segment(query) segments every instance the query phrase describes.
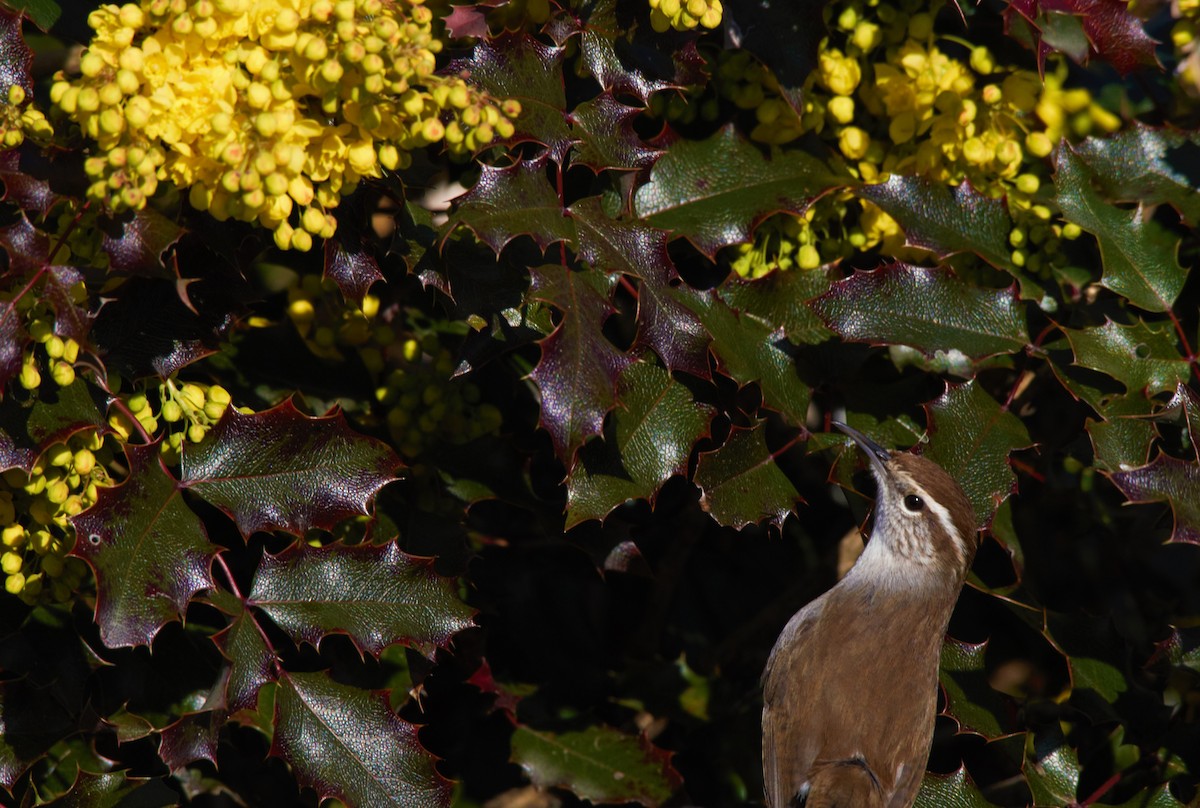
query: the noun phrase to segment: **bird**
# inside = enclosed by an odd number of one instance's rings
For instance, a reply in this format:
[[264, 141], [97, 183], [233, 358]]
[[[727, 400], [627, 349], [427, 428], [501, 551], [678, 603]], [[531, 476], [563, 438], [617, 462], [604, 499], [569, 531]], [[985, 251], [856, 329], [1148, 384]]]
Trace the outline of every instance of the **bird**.
[[950, 617], [979, 544], [973, 507], [960, 485], [932, 460], [906, 451], [888, 451], [848, 425], [834, 422], [865, 454], [877, 487], [873, 527], [861, 556], [841, 581], [798, 611], [779, 634], [763, 673], [762, 756], [766, 803], [771, 808], [906, 808], [915, 802], [929, 756], [936, 718], [940, 651]]

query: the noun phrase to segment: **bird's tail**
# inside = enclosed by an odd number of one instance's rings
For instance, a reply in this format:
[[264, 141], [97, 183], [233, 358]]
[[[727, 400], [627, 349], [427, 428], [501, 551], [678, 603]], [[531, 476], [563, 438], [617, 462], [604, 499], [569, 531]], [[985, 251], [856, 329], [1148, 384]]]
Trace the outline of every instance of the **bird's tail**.
[[879, 782], [865, 761], [859, 757], [842, 760], [817, 762], [809, 779], [809, 789], [803, 808], [884, 808], [884, 795]]

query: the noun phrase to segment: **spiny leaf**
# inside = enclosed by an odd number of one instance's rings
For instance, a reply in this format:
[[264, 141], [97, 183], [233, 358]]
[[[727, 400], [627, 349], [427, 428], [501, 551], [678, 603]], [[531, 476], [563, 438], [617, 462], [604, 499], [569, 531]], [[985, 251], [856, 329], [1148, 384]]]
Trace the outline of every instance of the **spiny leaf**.
[[205, 760], [216, 766], [218, 737], [221, 727], [225, 723], [223, 715], [219, 716], [209, 709], [202, 712], [186, 714], [159, 731], [160, 740], [158, 752], [159, 757], [172, 773], [183, 773], [191, 763], [201, 760]]
[[0, 300], [0, 397], [4, 394], [10, 383], [20, 373], [25, 347], [30, 343], [30, 337], [24, 326], [23, 317], [16, 307], [16, 300]]
[[241, 599], [221, 590], [217, 590], [209, 598], [213, 604], [232, 617], [228, 625], [211, 638], [228, 661], [229, 669], [224, 681], [225, 707], [232, 714], [244, 710], [253, 710], [257, 703], [259, 690], [266, 684], [275, 680], [274, 672], [275, 656], [265, 639], [261, 630]]
[[618, 406], [611, 415], [613, 433], [587, 443], [580, 453], [578, 462], [568, 476], [567, 529], [587, 519], [600, 519], [628, 499], [642, 498], [652, 501], [661, 485], [674, 475], [685, 474], [692, 445], [706, 433], [713, 414], [712, 408], [694, 401], [688, 390], [657, 365], [636, 361], [627, 367], [618, 380]]
[[435, 648], [446, 645], [453, 634], [471, 625], [472, 610], [457, 598], [453, 579], [440, 577], [434, 572], [431, 559], [407, 555], [392, 541], [383, 546], [332, 544], [316, 548], [299, 541], [277, 555], [266, 554], [257, 569], [248, 603], [260, 609], [296, 641], [319, 647], [322, 639], [332, 633], [346, 633], [359, 649], [377, 657], [385, 647], [399, 641], [430, 656]]
[[1178, 460], [1161, 453], [1155, 460], [1147, 465], [1125, 471], [1112, 472], [1109, 476], [1130, 502], [1137, 503], [1166, 501], [1174, 514], [1174, 527], [1170, 541], [1200, 544], [1200, 464]]
[[447, 235], [460, 225], [468, 227], [498, 254], [508, 242], [520, 235], [529, 235], [542, 250], [557, 241], [571, 241], [575, 237], [572, 222], [567, 218], [559, 197], [545, 176], [547, 158], [543, 156], [533, 160], [524, 160], [506, 168], [482, 167], [479, 180], [473, 188], [457, 199], [457, 209], [450, 217], [443, 232]]
[[1174, 332], [1168, 322], [1154, 324], [1141, 320], [1125, 326], [1109, 320], [1103, 326], [1081, 329], [1066, 329], [1065, 333], [1075, 354], [1075, 364], [1105, 373], [1123, 383], [1130, 394], [1154, 395], [1175, 390], [1178, 384], [1187, 380], [1191, 370], [1188, 361], [1179, 355]]
[[167, 250], [177, 243], [185, 232], [181, 227], [150, 206], [127, 215], [131, 217], [120, 223], [120, 236], [114, 237], [104, 232], [100, 246], [110, 259], [110, 271], [153, 277], [174, 277], [174, 273], [164, 263], [163, 257]]
[[23, 38], [22, 29], [22, 14], [13, 13], [6, 8], [0, 8], [0, 93], [7, 102], [9, 88], [19, 84], [32, 98], [33, 86], [30, 70], [33, 60], [33, 53]]
[[1178, 210], [1186, 223], [1193, 227], [1200, 225], [1200, 193], [1196, 191], [1194, 175], [1187, 173], [1186, 153], [1200, 146], [1200, 134], [1161, 127], [1150, 127], [1135, 119], [1130, 127], [1108, 137], [1090, 137], [1073, 147], [1074, 154], [1086, 164], [1093, 177], [1111, 199], [1126, 201], [1137, 201], [1144, 205], [1170, 204]]
[[896, 263], [871, 272], [857, 272], [849, 278], [834, 283], [829, 291], [810, 304], [831, 329], [847, 340], [883, 344], [911, 345], [929, 354], [939, 351], [957, 351], [976, 359], [996, 354], [1020, 352], [1029, 341], [1023, 310], [1013, 288], [1002, 290], [983, 289], [961, 280], [947, 268], [923, 268]]
[[540, 424], [549, 432], [560, 460], [569, 467], [574, 453], [587, 438], [600, 433], [605, 413], [614, 405], [617, 376], [633, 360], [615, 348], [601, 332], [604, 322], [614, 310], [609, 302], [613, 279], [599, 271], [575, 271], [559, 266], [545, 266], [531, 269], [531, 297], [553, 305], [562, 312], [562, 321], [554, 332], [540, 342], [543, 357], [530, 375], [538, 387], [542, 400]]
[[1106, 397], [1101, 413], [1103, 421], [1088, 420], [1085, 425], [1093, 446], [1096, 464], [1099, 468], [1114, 471], [1139, 467], [1147, 463], [1151, 446], [1157, 434], [1153, 425], [1145, 416], [1150, 415], [1151, 401], [1140, 395]]
[[963, 488], [974, 509], [978, 524], [982, 526], [989, 521], [997, 506], [1015, 490], [1015, 477], [1008, 463], [1009, 452], [1030, 446], [1031, 441], [1024, 425], [1016, 416], [1004, 409], [974, 381], [962, 385], [950, 386], [940, 398], [926, 406], [930, 427], [931, 439], [927, 456], [939, 463]]
[[1014, 10], [1030, 24], [1038, 53], [1040, 69], [1048, 50], [1038, 37], [1038, 30], [1049, 25], [1045, 17], [1061, 14], [1079, 17], [1093, 54], [1109, 62], [1124, 76], [1141, 68], [1159, 66], [1154, 52], [1157, 42], [1147, 35], [1140, 20], [1120, 0], [1010, 0], [1010, 9], [1006, 11], [1006, 27]]
[[3, 183], [3, 200], [14, 203], [21, 211], [32, 212], [44, 217], [60, 198], [51, 188], [47, 180], [35, 177], [21, 168], [22, 163], [20, 150], [8, 150], [0, 154], [0, 183]]
[[54, 332], [61, 337], [74, 339], [81, 344], [85, 344], [91, 327], [92, 315], [77, 303], [73, 289], [84, 281], [84, 276], [79, 270], [68, 266], [51, 266], [46, 268], [42, 290], [42, 294], [54, 310]]
[[997, 808], [991, 802], [987, 801], [972, 780], [964, 767], [960, 766], [956, 771], [948, 775], [926, 772], [914, 804], [915, 808]]
[[323, 278], [332, 280], [336, 283], [346, 300], [359, 304], [374, 283], [384, 278], [376, 258], [359, 243], [353, 243], [346, 230], [352, 229], [348, 223], [340, 223], [337, 236], [325, 240]]
[[68, 387], [47, 386], [28, 407], [10, 409], [5, 413], [4, 424], [0, 429], [0, 470], [20, 468], [28, 472], [42, 452], [52, 444], [90, 427], [99, 427], [103, 420], [95, 398], [99, 392], [78, 376]]
[[391, 712], [385, 694], [369, 692], [341, 684], [322, 673], [289, 673], [281, 678], [275, 705], [275, 731], [271, 751], [289, 763], [299, 781], [315, 789], [320, 799], [335, 797], [353, 806], [396, 806], [400, 808], [434, 808], [449, 806], [450, 784], [436, 770], [433, 757], [419, 744], [416, 727]]
[[180, 619], [190, 600], [199, 592], [213, 586], [210, 567], [218, 549], [208, 541], [203, 522], [183, 503], [180, 486], [161, 466], [158, 444], [126, 446], [130, 475], [120, 486], [99, 488], [96, 504], [72, 519], [77, 538], [72, 554], [84, 559], [95, 571], [97, 590], [95, 611], [102, 641], [109, 647], [149, 645], [158, 631], [169, 621]]
[[521, 103], [521, 114], [514, 123], [515, 134], [505, 142], [510, 144], [531, 141], [546, 145], [551, 160], [560, 164], [574, 141], [566, 120], [566, 102], [562, 74], [563, 48], [543, 44], [526, 33], [505, 33], [495, 38], [485, 38], [475, 45], [469, 58], [456, 60], [448, 67], [448, 71], [469, 73], [470, 80], [498, 98], [514, 98]]
[[79, 770], [75, 780], [68, 792], [49, 802], [40, 803], [40, 808], [163, 808], [178, 805], [178, 795], [159, 780], [131, 777], [124, 771], [95, 773]]
[[1130, 650], [1118, 633], [1110, 618], [1095, 618], [1044, 610], [1042, 633], [1055, 649], [1061, 653], [1067, 663], [1073, 690], [1092, 690], [1110, 704], [1115, 703], [1133, 687]]
[[610, 92], [606, 91], [579, 105], [567, 117], [579, 137], [572, 151], [573, 161], [589, 167], [598, 172], [604, 170], [635, 170], [649, 166], [662, 152], [647, 145], [635, 131], [633, 122], [644, 110], [627, 106], [617, 101]]
[[751, 429], [734, 428], [723, 446], [716, 450], [701, 453], [693, 481], [702, 489], [701, 507], [722, 525], [740, 528], [766, 520], [779, 526], [801, 499], [795, 487], [774, 461], [765, 441], [765, 421], [759, 421]]
[[946, 697], [946, 713], [958, 723], [960, 732], [971, 732], [992, 740], [1012, 734], [1006, 727], [1012, 723], [1008, 716], [1015, 713], [1015, 707], [1006, 703], [1003, 696], [989, 685], [985, 663], [988, 642], [975, 644], [963, 642], [948, 637], [943, 644], [940, 657], [939, 680]]
[[1023, 768], [1032, 795], [1034, 808], [1058, 808], [1075, 803], [1081, 767], [1077, 753], [1064, 742], [1060, 735], [1055, 734], [1035, 739], [1031, 732]]
[[[43, 232], [35, 228], [22, 211], [18, 219], [10, 225], [0, 228], [0, 246], [8, 255], [8, 272], [25, 275], [36, 271], [49, 262], [50, 240]], [[3, 10], [0, 8], [0, 33], [3, 28]], [[0, 64], [0, 84], [3, 83], [3, 68]]]
[[181, 486], [190, 489], [232, 517], [245, 537], [258, 530], [284, 530], [298, 535], [313, 527], [328, 529], [344, 518], [370, 513], [372, 500], [379, 489], [394, 479], [393, 472], [402, 465], [392, 449], [380, 441], [353, 432], [340, 410], [326, 416], [308, 417], [299, 412], [291, 399], [267, 411], [245, 415], [230, 406], [202, 443], [183, 451]]
[[752, 281], [730, 276], [718, 291], [718, 295], [735, 310], [755, 317], [766, 324], [780, 326], [789, 341], [798, 345], [817, 345], [834, 335], [807, 303], [812, 299], [828, 291], [833, 280], [833, 267], [797, 271], [774, 272]]
[[845, 182], [824, 163], [806, 152], [773, 150], [769, 158], [739, 135], [732, 126], [726, 126], [704, 141], [679, 140], [652, 167], [649, 181], [637, 190], [634, 200], [636, 214], [653, 225], [688, 239], [710, 258], [723, 246], [748, 241], [756, 223], [776, 212], [802, 213], [818, 196]]
[[1102, 284], [1141, 308], [1152, 311], [1169, 311], [1183, 287], [1187, 275], [1176, 259], [1178, 239], [1154, 220], [1143, 218], [1141, 208], [1132, 214], [1105, 201], [1091, 186], [1092, 173], [1071, 147], [1063, 144], [1055, 153], [1055, 176], [1056, 200], [1065, 218], [1095, 236], [1099, 244], [1103, 266]]
[[526, 725], [519, 725], [512, 735], [512, 759], [524, 769], [536, 786], [566, 788], [582, 799], [597, 803], [636, 803], [653, 808], [669, 798], [681, 779], [670, 763], [670, 754], [654, 747], [642, 737], [634, 737], [605, 726], [591, 726], [584, 730], [558, 733], [534, 729]]
[[1182, 382], [1177, 387], [1176, 391], [1170, 402], [1163, 408], [1163, 414], [1172, 413], [1177, 413], [1186, 428], [1195, 458], [1200, 461], [1200, 394]]

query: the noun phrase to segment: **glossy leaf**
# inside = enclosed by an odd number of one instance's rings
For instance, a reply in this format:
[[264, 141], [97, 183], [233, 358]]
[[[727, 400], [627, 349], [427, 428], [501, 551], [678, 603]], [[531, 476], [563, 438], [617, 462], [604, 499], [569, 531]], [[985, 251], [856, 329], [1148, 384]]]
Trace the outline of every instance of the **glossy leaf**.
[[1150, 127], [1134, 119], [1131, 126], [1107, 137], [1089, 137], [1073, 147], [1074, 155], [1085, 163], [1093, 178], [1112, 200], [1137, 201], [1144, 205], [1170, 204], [1177, 209], [1187, 224], [1194, 227], [1200, 224], [1200, 194], [1196, 191], [1194, 174], [1188, 172], [1187, 153], [1200, 145], [1200, 134], [1163, 127]]
[[1195, 457], [1200, 461], [1200, 394], [1182, 382], [1177, 387], [1176, 391], [1170, 402], [1164, 408], [1164, 414], [1177, 412], [1186, 429], [1192, 448]]
[[568, 119], [578, 140], [572, 150], [573, 160], [594, 170], [634, 170], [647, 167], [659, 156], [660, 150], [648, 146], [635, 131], [632, 123], [644, 110], [620, 103], [608, 92], [604, 92], [594, 98], [579, 105], [569, 114]]
[[374, 283], [384, 278], [376, 258], [361, 244], [348, 244], [343, 231], [349, 228], [343, 222], [339, 227], [338, 236], [325, 240], [324, 253], [325, 264], [322, 276], [336, 283], [346, 300], [360, 304], [363, 298]]
[[13, 203], [23, 210], [44, 216], [60, 198], [51, 188], [48, 181], [33, 176], [29, 173], [21, 170], [22, 163], [20, 150], [8, 150], [0, 154], [0, 181], [3, 185], [3, 192], [0, 198]]
[[205, 760], [217, 766], [217, 756], [218, 736], [225, 717], [210, 711], [186, 714], [158, 732], [160, 737], [158, 755], [172, 773], [183, 772], [193, 762]]
[[612, 284], [610, 277], [598, 271], [574, 271], [556, 265], [531, 269], [531, 298], [551, 304], [562, 312], [562, 320], [554, 332], [540, 342], [543, 357], [530, 375], [538, 387], [542, 400], [540, 424], [550, 433], [557, 455], [569, 468], [575, 451], [590, 437], [600, 433], [605, 413], [615, 404], [616, 379], [632, 359], [615, 348], [601, 331], [604, 322], [614, 310], [609, 302]]
[[649, 181], [637, 190], [634, 201], [635, 213], [653, 226], [671, 231], [674, 236], [687, 238], [702, 252], [711, 258], [719, 248], [749, 240], [755, 226], [769, 215], [780, 212], [800, 213], [820, 195], [845, 181], [821, 161], [803, 151], [773, 151], [769, 157], [736, 133], [730, 125], [703, 141], [677, 140], [652, 167]]
[[1137, 395], [1108, 397], [1102, 411], [1103, 421], [1087, 421], [1086, 428], [1092, 443], [1097, 466], [1112, 471], [1135, 468], [1147, 464], [1152, 443], [1157, 436], [1154, 426], [1145, 416], [1149, 415], [1151, 402], [1138, 394]]
[[760, 422], [748, 429], [734, 428], [723, 446], [718, 449], [700, 454], [694, 480], [702, 491], [701, 507], [722, 525], [740, 528], [766, 520], [779, 526], [801, 498], [795, 487], [774, 461], [765, 441], [765, 422]]
[[213, 636], [213, 641], [228, 661], [228, 670], [224, 677], [225, 708], [232, 714], [244, 710], [252, 710], [256, 706], [260, 689], [266, 684], [275, 680], [275, 654], [268, 645], [261, 629], [240, 599], [225, 593], [216, 593], [222, 596], [215, 605], [230, 614], [232, 618], [225, 628]]
[[1131, 503], [1164, 502], [1169, 504], [1174, 515], [1174, 526], [1170, 541], [1200, 544], [1200, 463], [1182, 461], [1161, 453], [1150, 463], [1139, 468], [1112, 472], [1109, 476]]
[[72, 519], [77, 539], [72, 554], [84, 559], [95, 572], [97, 590], [95, 616], [103, 643], [111, 648], [150, 644], [157, 632], [169, 621], [180, 619], [190, 600], [200, 591], [213, 587], [210, 567], [218, 549], [209, 542], [203, 523], [183, 502], [180, 486], [160, 464], [158, 444], [142, 446], [127, 445], [129, 476], [120, 486], [99, 488], [97, 504]]
[[17, 311], [15, 301], [0, 301], [0, 395], [5, 393], [11, 381], [20, 373], [24, 350], [30, 339], [24, 325], [22, 315]]
[[585, 445], [567, 479], [567, 529], [587, 519], [601, 519], [626, 500], [640, 498], [653, 501], [658, 489], [672, 476], [685, 473], [693, 444], [706, 434], [713, 414], [712, 408], [694, 401], [689, 391], [662, 368], [645, 362], [635, 362], [625, 369], [618, 381], [618, 406], [611, 414], [612, 430], [601, 439], [594, 439]]
[[0, 8], [0, 89], [6, 101], [8, 90], [11, 86], [20, 85], [31, 97], [33, 89], [33, 82], [30, 74], [33, 58], [33, 52], [26, 43], [22, 34], [22, 15], [11, 11], [7, 8]]
[[833, 268], [819, 268], [810, 270], [781, 272], [773, 272], [759, 279], [751, 280], [730, 277], [718, 291], [719, 297], [735, 310], [757, 318], [767, 325], [775, 324], [781, 327], [788, 340], [797, 345], [816, 345], [834, 336], [807, 302], [830, 290], [833, 279]]
[[[46, 234], [34, 227], [23, 212], [16, 221], [9, 225], [0, 228], [0, 247], [8, 254], [8, 271], [22, 274], [28, 274], [36, 271], [49, 262], [50, 241]], [[0, 7], [0, 37], [3, 37], [3, 9]], [[0, 64], [0, 85], [5, 81], [3, 77], [4, 69]]]
[[183, 452], [181, 484], [231, 516], [245, 537], [258, 530], [284, 530], [298, 535], [312, 527], [329, 528], [342, 519], [370, 512], [375, 493], [394, 478], [393, 473], [401, 464], [394, 451], [382, 442], [353, 432], [340, 411], [321, 417], [307, 417], [298, 411], [291, 399], [265, 412], [243, 415], [230, 406], [202, 443]]
[[471, 625], [472, 610], [456, 597], [454, 580], [436, 575], [431, 559], [405, 555], [394, 541], [382, 546], [331, 544], [316, 548], [299, 541], [277, 555], [265, 554], [256, 572], [248, 602], [264, 612], [295, 641], [320, 646], [322, 638], [334, 633], [347, 634], [360, 650], [377, 657], [387, 645], [401, 642], [430, 656], [435, 648], [446, 645], [455, 633]]
[[571, 241], [574, 236], [572, 224], [566, 216], [560, 199], [546, 177], [547, 158], [520, 161], [508, 168], [495, 168], [485, 165], [475, 186], [457, 200], [456, 210], [450, 217], [444, 232], [449, 233], [461, 225], [469, 228], [498, 254], [513, 239], [521, 235], [529, 235], [542, 250], [557, 241]]
[[558, 733], [536, 729], [520, 724], [512, 735], [512, 759], [524, 769], [534, 784], [544, 788], [555, 787], [566, 788], [582, 799], [597, 803], [635, 803], [653, 808], [669, 798], [680, 779], [670, 763], [670, 753], [657, 749], [643, 738], [627, 735], [607, 726], [592, 726], [584, 730]]
[[964, 767], [960, 766], [955, 772], [947, 775], [926, 772], [914, 804], [915, 808], [997, 808], [986, 799], [972, 780]]
[[939, 680], [947, 700], [946, 713], [958, 722], [960, 732], [972, 732], [991, 740], [1010, 735], [1011, 715], [1015, 712], [1015, 705], [1006, 704], [1004, 697], [989, 685], [985, 662], [987, 642], [975, 644], [963, 642], [948, 637], [941, 648]]
[[984, 289], [961, 280], [946, 268], [922, 268], [896, 263], [871, 272], [857, 272], [849, 278], [834, 283], [829, 291], [812, 301], [811, 306], [824, 320], [827, 326], [845, 339], [876, 344], [907, 344], [931, 354], [937, 351], [958, 351], [972, 358], [1022, 351], [1029, 341], [1023, 310], [1013, 289], [999, 290]]
[[1092, 172], [1068, 145], [1058, 148], [1055, 157], [1055, 185], [1058, 204], [1065, 218], [1097, 238], [1103, 262], [1102, 284], [1141, 308], [1153, 311], [1169, 311], [1182, 288], [1187, 275], [1176, 259], [1178, 239], [1154, 221], [1144, 218], [1140, 209], [1132, 214], [1106, 201], [1091, 185]]
[[4, 424], [0, 428], [0, 469], [19, 468], [29, 471], [42, 452], [52, 444], [90, 427], [99, 427], [103, 420], [95, 398], [100, 392], [78, 377], [67, 387], [47, 386], [29, 406], [7, 413]]
[[1023, 768], [1033, 799], [1033, 808], [1058, 808], [1075, 803], [1081, 767], [1077, 754], [1074, 750], [1067, 746], [1060, 736], [1055, 735], [1038, 739], [1030, 745]]
[[124, 771], [94, 773], [80, 770], [74, 782], [68, 792], [48, 802], [39, 804], [44, 808], [165, 808], [178, 805], [178, 795], [159, 780], [131, 777]]
[[66, 266], [51, 266], [46, 268], [42, 290], [42, 295], [50, 304], [54, 310], [54, 332], [61, 337], [74, 339], [83, 346], [87, 343], [87, 336], [91, 328], [92, 316], [87, 310], [76, 303], [72, 289], [84, 281], [84, 276], [78, 269]]
[[169, 277], [173, 275], [164, 262], [164, 254], [180, 240], [184, 233], [182, 228], [152, 207], [148, 206], [131, 214], [119, 224], [120, 235], [115, 237], [105, 233], [102, 238], [101, 248], [109, 256], [110, 270], [129, 274], [156, 277]]
[[1188, 380], [1190, 373], [1189, 362], [1179, 355], [1175, 340], [1175, 333], [1168, 323], [1152, 323], [1140, 320], [1128, 325], [1122, 325], [1109, 320], [1102, 326], [1078, 330], [1066, 329], [1066, 335], [1075, 354], [1075, 364], [1110, 375], [1125, 385], [1130, 394], [1143, 394], [1150, 396], [1160, 393], [1174, 391], [1179, 383]]
[[315, 789], [320, 799], [335, 797], [350, 805], [407, 808], [435, 808], [449, 806], [450, 785], [436, 770], [433, 757], [419, 744], [416, 727], [391, 712], [385, 694], [368, 692], [336, 682], [324, 673], [289, 673], [280, 680], [275, 706], [275, 731], [271, 751], [289, 763], [299, 781]]
[[[1010, 8], [1005, 15], [1015, 12], [1030, 22], [1034, 33], [1048, 24], [1043, 19], [1049, 15], [1059, 14], [1076, 16], [1080, 19], [1091, 48], [1091, 54], [1102, 58], [1110, 63], [1124, 76], [1142, 68], [1159, 66], [1154, 52], [1156, 43], [1145, 31], [1141, 21], [1124, 5], [1113, 0], [1010, 0]], [[1040, 68], [1046, 52], [1040, 41], [1036, 40]]]

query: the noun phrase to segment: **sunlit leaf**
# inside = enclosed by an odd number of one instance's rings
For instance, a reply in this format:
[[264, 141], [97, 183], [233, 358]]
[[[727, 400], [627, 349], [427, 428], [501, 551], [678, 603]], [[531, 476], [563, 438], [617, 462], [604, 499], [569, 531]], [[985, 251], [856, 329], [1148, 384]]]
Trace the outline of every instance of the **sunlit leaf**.
[[775, 462], [765, 440], [765, 421], [747, 429], [734, 428], [724, 445], [715, 450], [701, 453], [694, 480], [702, 491], [701, 506], [720, 524], [739, 528], [764, 521], [780, 525], [801, 499], [795, 487]]
[[633, 128], [633, 122], [644, 110], [620, 103], [607, 91], [577, 106], [567, 117], [579, 139], [573, 149], [573, 161], [597, 170], [633, 170], [647, 167], [658, 157], [660, 151], [647, 145]]
[[1093, 178], [1112, 200], [1135, 201], [1145, 205], [1168, 203], [1178, 210], [1186, 223], [1194, 227], [1200, 224], [1200, 193], [1196, 191], [1195, 175], [1188, 171], [1188, 152], [1200, 146], [1200, 134], [1163, 127], [1150, 127], [1135, 119], [1130, 126], [1108, 137], [1089, 137], [1073, 147], [1074, 154], [1086, 164]]
[[1109, 320], [1103, 326], [1081, 329], [1066, 329], [1065, 333], [1075, 354], [1075, 364], [1105, 373], [1124, 384], [1129, 393], [1150, 395], [1174, 391], [1179, 383], [1188, 379], [1191, 371], [1188, 361], [1180, 355], [1176, 346], [1175, 333], [1169, 323], [1152, 323], [1140, 320], [1128, 325], [1122, 325]]
[[567, 218], [560, 198], [547, 179], [545, 173], [548, 161], [544, 156], [536, 159], [522, 161], [505, 168], [483, 167], [478, 182], [465, 194], [457, 199], [456, 209], [450, 217], [444, 232], [449, 233], [461, 225], [468, 227], [498, 254], [513, 238], [528, 234], [543, 251], [554, 242], [572, 240], [574, 235], [571, 220]]
[[986, 800], [967, 772], [961, 765], [956, 771], [948, 775], [926, 772], [914, 804], [915, 808], [996, 808], [993, 803]]
[[1166, 502], [1174, 513], [1174, 526], [1170, 541], [1200, 544], [1200, 463], [1179, 460], [1161, 453], [1149, 464], [1136, 468], [1111, 472], [1109, 476], [1131, 503]]

